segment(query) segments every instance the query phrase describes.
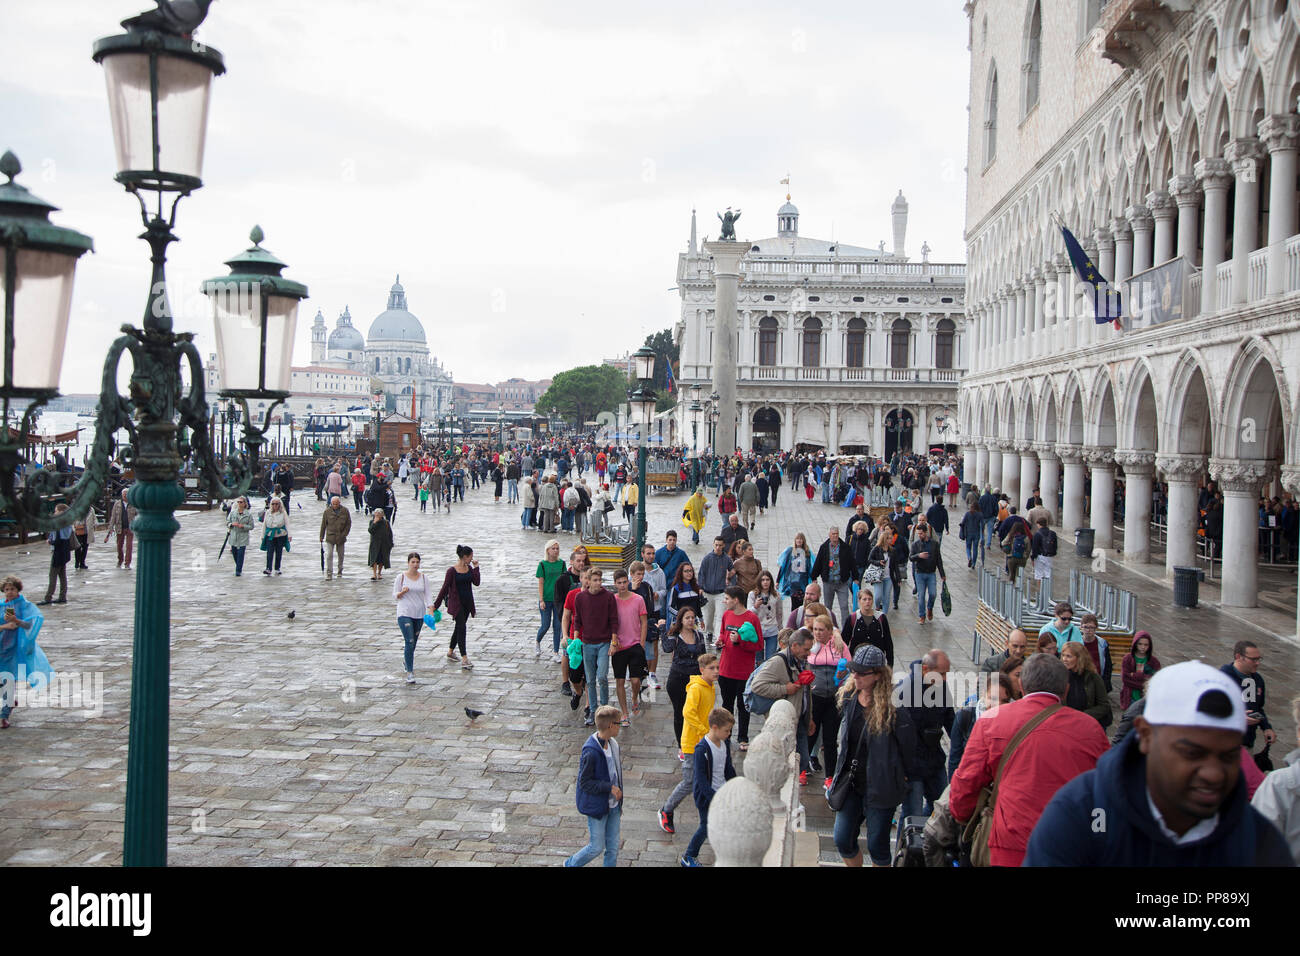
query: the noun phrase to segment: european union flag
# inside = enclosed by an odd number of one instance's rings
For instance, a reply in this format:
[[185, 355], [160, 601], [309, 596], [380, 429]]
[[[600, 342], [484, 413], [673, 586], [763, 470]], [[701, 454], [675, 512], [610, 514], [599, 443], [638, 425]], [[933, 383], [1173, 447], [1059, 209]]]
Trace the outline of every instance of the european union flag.
[[1114, 323], [1116, 330], [1120, 328], [1119, 318], [1123, 314], [1120, 293], [1111, 289], [1109, 285], [1109, 280], [1102, 276], [1069, 229], [1062, 225], [1060, 227], [1073, 269], [1081, 281], [1091, 286], [1093, 291], [1095, 324]]

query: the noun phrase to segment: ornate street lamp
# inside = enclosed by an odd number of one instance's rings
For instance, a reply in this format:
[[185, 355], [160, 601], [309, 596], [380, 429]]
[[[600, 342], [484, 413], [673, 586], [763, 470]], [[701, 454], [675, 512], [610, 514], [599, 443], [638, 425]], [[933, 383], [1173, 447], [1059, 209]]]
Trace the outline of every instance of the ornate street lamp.
[[[166, 863], [171, 540], [178, 528], [173, 512], [182, 503], [181, 466], [192, 457], [211, 496], [225, 499], [244, 493], [252, 482], [270, 411], [288, 395], [288, 356], [283, 344], [292, 342], [297, 301], [307, 293], [305, 287], [278, 278], [284, 263], [266, 261], [245, 271], [244, 301], [216, 300], [217, 353], [224, 384], [243, 407], [245, 456], [230, 455], [223, 470], [211, 452], [204, 370], [191, 333], [174, 333], [164, 265], [180, 198], [199, 188], [211, 78], [225, 71], [222, 56], [188, 37], [200, 20], [175, 25], [147, 13], [126, 22], [128, 33], [96, 42], [93, 56], [105, 69], [118, 172], [115, 178], [139, 201], [153, 268], [142, 328], [127, 326], [107, 351], [94, 442], [83, 475], [73, 488], [60, 488], [52, 469], [40, 470], [20, 493], [10, 491], [33, 413], [56, 395], [70, 304], [73, 262], [90, 247], [90, 239], [44, 221], [51, 208], [11, 182], [21, 169], [10, 155], [0, 161], [11, 184], [0, 188], [0, 236], [4, 244], [5, 320], [3, 401], [29, 403], [19, 440], [0, 439], [0, 505], [28, 529], [52, 532], [83, 518], [106, 484], [113, 434], [126, 428], [130, 444], [123, 450], [137, 474], [129, 499], [139, 513], [132, 527], [139, 539], [123, 859], [128, 866]], [[125, 351], [134, 362], [128, 398], [116, 393], [117, 369]], [[45, 496], [63, 494], [70, 508], [57, 516], [46, 514]], [[270, 402], [260, 427], [252, 422], [249, 399]], [[247, 343], [251, 354], [225, 351], [234, 342]], [[176, 194], [165, 219], [162, 204], [166, 193]], [[145, 198], [149, 192], [157, 197], [152, 215]], [[182, 392], [182, 369], [189, 373]]]
[[498, 424], [499, 446], [499, 453], [504, 452], [504, 443], [503, 420], [504, 404], [499, 402], [498, 409]]
[[646, 346], [634, 352], [632, 358], [634, 374], [640, 382], [639, 387], [629, 393], [629, 406], [639, 423], [638, 438], [638, 497], [636, 539], [636, 553], [640, 553], [645, 540], [647, 528], [646, 515], [646, 484], [647, 454], [646, 439], [649, 428], [654, 418], [657, 399], [653, 386], [656, 353]]

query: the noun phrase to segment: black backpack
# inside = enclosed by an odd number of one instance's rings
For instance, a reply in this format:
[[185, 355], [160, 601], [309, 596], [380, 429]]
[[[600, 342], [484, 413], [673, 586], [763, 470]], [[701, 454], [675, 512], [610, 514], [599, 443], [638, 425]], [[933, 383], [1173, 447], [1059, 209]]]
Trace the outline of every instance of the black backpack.
[[1047, 529], [1042, 546], [1042, 555], [1052, 557], [1057, 556], [1058, 542], [1056, 533]]

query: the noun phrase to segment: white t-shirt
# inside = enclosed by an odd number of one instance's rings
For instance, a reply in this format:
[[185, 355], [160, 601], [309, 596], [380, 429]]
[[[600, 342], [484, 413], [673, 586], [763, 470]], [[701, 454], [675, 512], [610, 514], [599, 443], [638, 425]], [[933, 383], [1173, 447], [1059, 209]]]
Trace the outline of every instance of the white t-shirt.
[[715, 792], [721, 789], [725, 781], [726, 749], [726, 742], [715, 745], [706, 735], [703, 739], [711, 751], [713, 770], [710, 785]]
[[807, 570], [807, 559], [806, 552], [797, 548], [792, 551], [791, 558], [791, 571], [796, 574], [804, 574]]
[[[417, 580], [411, 581], [404, 572], [395, 577], [392, 593], [397, 602], [397, 616], [402, 617], [410, 617], [421, 621], [427, 607], [433, 603], [429, 579], [422, 572]], [[406, 594], [398, 597], [398, 593], [404, 586], [408, 589]]]

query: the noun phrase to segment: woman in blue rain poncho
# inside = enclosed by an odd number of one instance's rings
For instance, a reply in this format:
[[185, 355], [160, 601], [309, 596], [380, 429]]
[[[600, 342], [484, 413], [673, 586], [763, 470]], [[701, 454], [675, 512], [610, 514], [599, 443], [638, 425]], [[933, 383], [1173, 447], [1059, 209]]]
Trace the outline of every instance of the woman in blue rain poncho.
[[16, 703], [18, 680], [23, 678], [31, 686], [37, 686], [43, 678], [47, 685], [54, 675], [47, 658], [36, 642], [43, 620], [42, 612], [21, 594], [23, 585], [20, 579], [11, 575], [0, 580], [0, 588], [3, 592], [4, 600], [0, 607], [3, 620], [0, 624], [0, 730], [9, 728], [9, 717]]

